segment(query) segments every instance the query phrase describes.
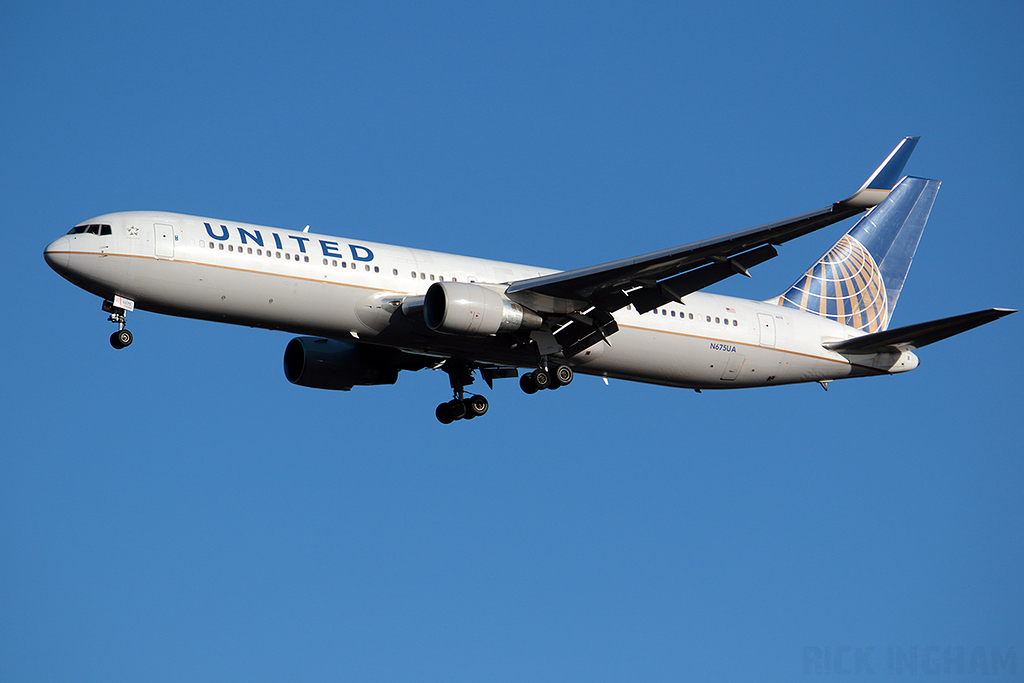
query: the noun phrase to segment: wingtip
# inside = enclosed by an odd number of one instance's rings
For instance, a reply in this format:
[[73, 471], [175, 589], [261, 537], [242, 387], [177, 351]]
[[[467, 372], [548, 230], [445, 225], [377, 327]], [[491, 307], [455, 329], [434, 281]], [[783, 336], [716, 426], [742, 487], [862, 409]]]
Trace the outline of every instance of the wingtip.
[[873, 207], [882, 202], [899, 181], [906, 165], [921, 136], [908, 136], [903, 138], [868, 178], [857, 192], [838, 203], [846, 206], [864, 209]]

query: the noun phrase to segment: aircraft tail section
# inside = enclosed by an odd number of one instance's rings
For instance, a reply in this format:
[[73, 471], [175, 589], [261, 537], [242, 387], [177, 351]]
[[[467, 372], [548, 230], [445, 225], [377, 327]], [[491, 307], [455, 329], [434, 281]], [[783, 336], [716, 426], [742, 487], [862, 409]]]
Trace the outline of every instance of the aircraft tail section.
[[778, 305], [814, 313], [871, 333], [887, 329], [940, 185], [939, 181], [905, 176], [888, 194], [886, 198], [863, 217], [809, 270], [788, 291], [771, 301]]

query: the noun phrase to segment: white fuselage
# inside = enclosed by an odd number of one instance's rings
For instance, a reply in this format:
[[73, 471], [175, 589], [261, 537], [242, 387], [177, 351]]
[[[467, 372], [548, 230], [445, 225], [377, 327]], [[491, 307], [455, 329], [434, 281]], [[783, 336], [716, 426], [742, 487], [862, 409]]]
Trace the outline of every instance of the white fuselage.
[[[557, 272], [548, 269], [376, 243], [163, 212], [129, 212], [104, 215], [89, 222], [112, 225], [111, 235], [77, 234], [59, 238], [47, 248], [47, 258], [69, 281], [107, 300], [119, 296], [132, 300], [136, 308], [174, 315], [389, 346], [424, 354], [457, 355], [483, 363], [535, 367], [538, 353], [524, 345], [517, 349], [497, 337], [444, 335], [415, 324], [398, 313], [403, 298], [422, 294], [436, 281], [507, 283]], [[723, 388], [761, 386], [907, 371], [917, 366], [917, 358], [910, 352], [848, 357], [822, 348], [822, 342], [861, 336], [861, 331], [819, 316], [766, 303], [695, 292], [677, 302], [641, 315], [630, 307], [614, 313], [620, 331], [565, 362], [581, 373], [680, 387]]]

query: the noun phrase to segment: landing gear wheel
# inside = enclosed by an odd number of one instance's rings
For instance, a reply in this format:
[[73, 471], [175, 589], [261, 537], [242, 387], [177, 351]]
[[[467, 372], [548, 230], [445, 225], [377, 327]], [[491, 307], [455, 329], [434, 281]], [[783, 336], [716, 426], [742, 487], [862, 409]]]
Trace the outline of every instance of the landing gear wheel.
[[454, 414], [449, 403], [441, 403], [436, 407], [435, 415], [439, 422], [443, 424], [451, 424], [455, 419]]
[[570, 367], [563, 365], [555, 369], [554, 377], [557, 383], [552, 387], [559, 386], [565, 386], [571, 383], [574, 377], [574, 373]]
[[133, 337], [130, 331], [126, 329], [122, 329], [112, 334], [109, 340], [114, 349], [122, 349], [130, 345], [133, 341]]
[[538, 390], [534, 382], [533, 373], [526, 373], [520, 377], [520, 386], [523, 392], [527, 394], [535, 394]]
[[464, 401], [466, 409], [466, 418], [469, 419], [476, 417], [482, 416], [487, 413], [489, 407], [487, 399], [481, 395], [474, 395]]
[[532, 382], [536, 390], [541, 390], [551, 388], [552, 384], [552, 378], [549, 372], [542, 370], [537, 370], [529, 374], [532, 375]]
[[454, 420], [459, 420], [466, 417], [467, 409], [465, 404], [462, 400], [454, 399], [447, 404], [451, 411]]

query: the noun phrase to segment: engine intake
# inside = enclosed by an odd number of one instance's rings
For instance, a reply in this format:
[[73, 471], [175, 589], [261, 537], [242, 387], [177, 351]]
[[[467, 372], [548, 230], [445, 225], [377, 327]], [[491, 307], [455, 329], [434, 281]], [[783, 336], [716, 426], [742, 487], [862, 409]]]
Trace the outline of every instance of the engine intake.
[[522, 329], [537, 329], [544, 323], [540, 317], [496, 291], [480, 285], [454, 282], [439, 282], [430, 286], [424, 298], [423, 307], [424, 321], [431, 330], [449, 334], [487, 335], [502, 332], [510, 332]]
[[286, 347], [284, 355], [284, 372], [287, 379], [294, 384], [306, 387], [346, 391], [357, 385], [363, 386], [393, 384], [397, 381], [399, 368], [375, 359], [363, 348], [354, 344], [333, 340], [311, 337], [298, 337], [291, 340]]

